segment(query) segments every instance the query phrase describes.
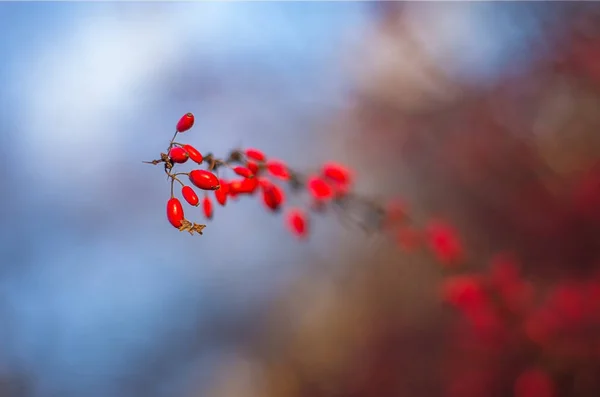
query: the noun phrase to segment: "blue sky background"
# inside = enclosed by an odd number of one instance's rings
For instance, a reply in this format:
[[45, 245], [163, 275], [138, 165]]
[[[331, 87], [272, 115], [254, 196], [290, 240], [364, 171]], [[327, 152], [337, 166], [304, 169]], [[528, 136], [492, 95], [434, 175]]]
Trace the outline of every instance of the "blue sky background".
[[[34, 396], [129, 397], [144, 389], [144, 396], [182, 396], [188, 385], [209, 376], [224, 351], [243, 336], [242, 328], [252, 323], [256, 313], [314, 258], [336, 256], [327, 248], [340, 226], [322, 221], [309, 244], [298, 244], [283, 231], [280, 218], [268, 216], [252, 199], [218, 212], [202, 238], [175, 233], [166, 223], [163, 209], [169, 188], [160, 169], [141, 164], [164, 149], [178, 118], [187, 111], [195, 112], [198, 125], [184, 137], [201, 150], [223, 154], [235, 145], [254, 145], [301, 168], [326, 159], [330, 150], [315, 125], [346, 105], [351, 80], [341, 72], [345, 46], [361, 40], [375, 15], [367, 3], [41, 3], [0, 3], [0, 154], [5, 164], [2, 169], [0, 303], [0, 374], [22, 374], [32, 381]], [[433, 56], [442, 61], [450, 73], [481, 85], [493, 81], [506, 67], [525, 64], [524, 45], [535, 37], [536, 27], [531, 15], [485, 3], [442, 4], [414, 6], [415, 29]]]

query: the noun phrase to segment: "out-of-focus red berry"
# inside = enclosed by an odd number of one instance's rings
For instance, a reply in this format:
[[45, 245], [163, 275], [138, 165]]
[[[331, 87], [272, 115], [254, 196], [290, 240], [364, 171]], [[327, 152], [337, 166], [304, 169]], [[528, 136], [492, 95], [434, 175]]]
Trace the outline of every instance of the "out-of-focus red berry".
[[247, 161], [246, 166], [254, 175], [258, 175], [258, 174], [260, 170], [258, 163], [257, 163], [253, 161]]
[[442, 294], [443, 300], [460, 309], [469, 309], [483, 305], [487, 300], [485, 290], [482, 284], [482, 280], [479, 276], [473, 275], [460, 275], [447, 278], [442, 284]]
[[350, 171], [345, 167], [341, 165], [336, 163], [331, 162], [323, 165], [322, 174], [326, 177], [338, 183], [346, 185], [350, 183], [351, 181]]
[[308, 228], [308, 219], [305, 212], [299, 209], [293, 208], [288, 211], [287, 216], [287, 222], [288, 226], [293, 234], [300, 238], [304, 238], [307, 236]]
[[265, 156], [261, 150], [250, 148], [246, 149], [245, 153], [248, 158], [260, 162], [265, 161]]
[[229, 186], [228, 182], [222, 179], [220, 179], [220, 188], [216, 190], [215, 191], [215, 196], [216, 200], [221, 206], [225, 206], [227, 201]]
[[285, 198], [283, 191], [280, 187], [270, 182], [262, 184], [263, 197], [263, 201], [267, 208], [273, 211], [277, 211], [283, 203]]
[[229, 183], [229, 194], [250, 194], [254, 193], [259, 185], [257, 178], [246, 178], [239, 180], [234, 180]]
[[266, 167], [268, 172], [274, 177], [284, 180], [290, 180], [290, 174], [287, 166], [283, 162], [275, 160], [270, 160], [272, 161], [267, 162]]
[[245, 178], [252, 178], [254, 177], [254, 173], [248, 168], [240, 166], [237, 166], [233, 168], [233, 170], [236, 174]]
[[463, 258], [464, 254], [462, 245], [458, 237], [456, 230], [447, 224], [440, 222], [435, 222], [430, 224], [427, 229], [427, 233], [429, 245], [434, 254], [439, 261], [446, 265], [455, 264], [459, 263]]
[[211, 199], [207, 196], [205, 196], [203, 200], [203, 211], [206, 218], [210, 220], [213, 216], [213, 205]]
[[181, 133], [186, 131], [190, 129], [194, 125], [195, 119], [193, 114], [191, 113], [186, 113], [185, 115], [181, 117], [176, 126], [176, 128], [177, 132]]
[[170, 158], [172, 162], [181, 164], [184, 163], [188, 160], [189, 156], [186, 150], [180, 147], [175, 147], [171, 148], [169, 152], [169, 158]]
[[327, 200], [332, 198], [334, 194], [334, 191], [331, 185], [330, 185], [322, 179], [316, 176], [313, 176], [308, 179], [306, 184], [308, 190], [312, 197], [318, 200]]

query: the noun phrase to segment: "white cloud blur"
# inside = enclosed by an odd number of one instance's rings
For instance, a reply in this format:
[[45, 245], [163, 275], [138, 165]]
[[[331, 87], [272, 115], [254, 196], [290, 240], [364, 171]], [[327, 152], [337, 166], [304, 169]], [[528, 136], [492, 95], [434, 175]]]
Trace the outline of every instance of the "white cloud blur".
[[[195, 34], [222, 25], [221, 15], [229, 11], [224, 7], [202, 7], [202, 12], [196, 7], [146, 7], [150, 13], [126, 13], [124, 18], [112, 8], [90, 6], [76, 9], [81, 12], [70, 15], [62, 29], [45, 40], [34, 56], [35, 62], [20, 65], [14, 72], [12, 92], [16, 92], [17, 103], [15, 116], [25, 128], [17, 134], [17, 145], [29, 154], [31, 175], [30, 182], [42, 187], [60, 188], [62, 184], [83, 182], [91, 176], [98, 176], [107, 161], [123, 150], [120, 143], [124, 134], [122, 121], [136, 114], [142, 115], [151, 95], [161, 81], [161, 73], [186, 60], [181, 58]], [[69, 180], [52, 176], [70, 173]], [[46, 171], [51, 164], [53, 173]]]

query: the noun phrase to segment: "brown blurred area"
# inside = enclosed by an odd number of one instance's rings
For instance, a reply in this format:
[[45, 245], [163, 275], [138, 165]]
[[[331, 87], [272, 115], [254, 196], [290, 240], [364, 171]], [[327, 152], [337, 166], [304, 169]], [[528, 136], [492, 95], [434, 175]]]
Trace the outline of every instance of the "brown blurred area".
[[[458, 227], [468, 249], [471, 269], [484, 270], [492, 253], [509, 250], [520, 256], [526, 276], [541, 286], [564, 280], [589, 278], [599, 272], [600, 237], [600, 6], [581, 3], [562, 4], [560, 34], [551, 23], [542, 21], [544, 46], [550, 55], [538, 58], [526, 71], [507, 75], [490, 87], [478, 87], [451, 79], [422, 49], [407, 27], [403, 4], [387, 3], [378, 5], [379, 21], [360, 58], [366, 60], [357, 73], [353, 109], [338, 115], [328, 126], [331, 140], [350, 135], [348, 150], [373, 177], [382, 194], [399, 195], [411, 202], [411, 214], [417, 221], [442, 216]], [[513, 396], [513, 379], [522, 367], [529, 365], [532, 357], [526, 349], [471, 351], [455, 340], [462, 335], [453, 325], [455, 315], [441, 305], [435, 287], [444, 274], [424, 255], [405, 255], [387, 241], [368, 246], [349, 237], [339, 243], [339, 253], [334, 260], [344, 263], [343, 270], [310, 272], [273, 305], [266, 320], [266, 330], [247, 340], [239, 354], [223, 365], [212, 388], [211, 397], [256, 396], [266, 397]], [[597, 359], [578, 372], [558, 376], [559, 396], [600, 396], [599, 367]], [[316, 263], [315, 267], [332, 268], [326, 263]], [[449, 387], [450, 380], [462, 385]]]

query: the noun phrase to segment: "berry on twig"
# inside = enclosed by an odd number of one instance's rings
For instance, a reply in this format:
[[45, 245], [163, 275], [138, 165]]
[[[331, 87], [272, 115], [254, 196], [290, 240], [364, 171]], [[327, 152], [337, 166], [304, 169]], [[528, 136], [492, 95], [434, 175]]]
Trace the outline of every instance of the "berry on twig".
[[[197, 208], [200, 204], [200, 199], [192, 187], [182, 181], [181, 176], [187, 176], [189, 183], [197, 188], [205, 191], [202, 201], [202, 211], [205, 218], [212, 219], [214, 215], [213, 201], [208, 195], [208, 191], [214, 191], [214, 199], [222, 207], [241, 196], [253, 196], [256, 192], [267, 210], [276, 213], [283, 209], [287, 202], [286, 187], [290, 194], [301, 196], [307, 194], [309, 199], [307, 210], [321, 213], [329, 206], [334, 206], [339, 214], [344, 214], [345, 219], [354, 221], [367, 231], [383, 231], [387, 228], [394, 228], [397, 223], [393, 213], [388, 213], [386, 207], [372, 200], [360, 197], [353, 193], [351, 171], [339, 163], [327, 162], [308, 176], [292, 170], [284, 161], [268, 158], [260, 149], [250, 148], [243, 150], [233, 149], [223, 160], [210, 152], [203, 156], [200, 151], [190, 144], [175, 141], [178, 134], [191, 130], [195, 120], [193, 113], [186, 113], [177, 124], [175, 134], [169, 143], [166, 153], [160, 153], [160, 159], [143, 162], [155, 165], [163, 163], [165, 172], [171, 183], [171, 195], [167, 205], [167, 216], [170, 223], [181, 231], [202, 234], [205, 225], [197, 224], [185, 219], [182, 204], [174, 195], [174, 186], [175, 182], [181, 185], [181, 195], [187, 204]], [[286, 211], [286, 218], [290, 231], [299, 237], [307, 237], [309, 231], [307, 214], [300, 207]], [[174, 172], [175, 166], [187, 163], [190, 159], [198, 165], [204, 165], [204, 169], [194, 169], [188, 172]], [[234, 179], [228, 179], [218, 175], [222, 172], [232, 172]], [[406, 222], [408, 217], [403, 216], [401, 222]]]

